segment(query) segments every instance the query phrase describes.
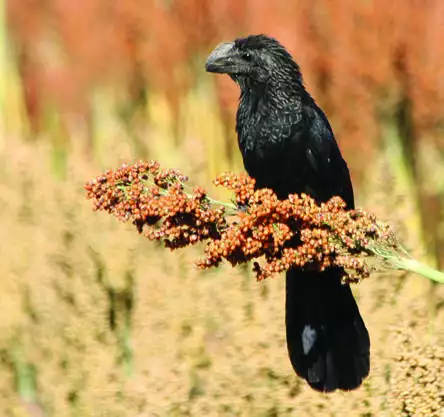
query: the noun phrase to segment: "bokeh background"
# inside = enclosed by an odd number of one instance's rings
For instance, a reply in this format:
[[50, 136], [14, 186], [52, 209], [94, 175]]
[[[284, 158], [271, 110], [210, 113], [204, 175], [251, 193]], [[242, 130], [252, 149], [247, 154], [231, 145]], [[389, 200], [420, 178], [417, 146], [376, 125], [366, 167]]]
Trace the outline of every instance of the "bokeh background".
[[107, 169], [138, 159], [158, 159], [164, 167], [179, 167], [197, 183], [212, 189], [209, 181], [222, 170], [243, 170], [233, 127], [239, 91], [228, 77], [204, 73], [205, 58], [217, 43], [251, 33], [266, 33], [279, 39], [301, 65], [307, 86], [328, 115], [352, 173], [358, 204], [393, 224], [412, 255], [436, 268], [444, 269], [444, 2], [440, 0], [292, 0], [219, 0], [0, 0], [0, 416], [266, 416], [443, 416], [443, 289], [417, 276], [391, 272], [373, 277], [353, 288], [372, 338], [372, 374], [358, 391], [325, 395], [313, 392], [293, 374], [286, 352], [284, 324], [284, 281], [282, 277], [257, 284], [248, 269], [224, 267], [208, 272], [196, 272], [192, 262], [199, 255], [196, 248], [172, 254], [137, 235], [130, 226], [93, 211], [84, 197], [83, 183]]

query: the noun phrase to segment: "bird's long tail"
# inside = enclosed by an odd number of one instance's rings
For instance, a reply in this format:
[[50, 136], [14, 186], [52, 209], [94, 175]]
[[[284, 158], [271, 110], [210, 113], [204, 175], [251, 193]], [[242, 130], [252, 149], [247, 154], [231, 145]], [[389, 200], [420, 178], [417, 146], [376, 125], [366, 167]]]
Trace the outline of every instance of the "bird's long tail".
[[341, 271], [337, 269], [329, 269], [321, 273], [292, 270], [287, 272], [286, 285], [286, 327], [288, 351], [292, 365], [298, 375], [306, 379], [311, 387], [322, 392], [330, 392], [337, 389], [351, 390], [360, 386], [363, 380], [369, 373], [370, 361], [369, 357], [370, 343], [368, 332], [362, 319], [349, 285], [341, 284]]

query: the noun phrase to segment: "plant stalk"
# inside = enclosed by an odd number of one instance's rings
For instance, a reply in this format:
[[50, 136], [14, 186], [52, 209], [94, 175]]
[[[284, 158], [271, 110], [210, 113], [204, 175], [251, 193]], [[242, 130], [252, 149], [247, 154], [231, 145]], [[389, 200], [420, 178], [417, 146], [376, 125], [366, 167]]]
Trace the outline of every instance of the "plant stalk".
[[440, 271], [430, 267], [420, 262], [413, 259], [403, 258], [405, 257], [400, 257], [395, 259], [391, 259], [388, 261], [397, 267], [397, 268], [416, 273], [441, 284], [444, 284], [444, 273]]

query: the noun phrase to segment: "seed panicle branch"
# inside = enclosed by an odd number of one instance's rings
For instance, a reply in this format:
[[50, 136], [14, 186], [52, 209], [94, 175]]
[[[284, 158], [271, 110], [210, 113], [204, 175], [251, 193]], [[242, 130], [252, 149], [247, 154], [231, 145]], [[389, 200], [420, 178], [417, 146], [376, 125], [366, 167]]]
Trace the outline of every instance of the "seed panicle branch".
[[292, 268], [301, 268], [321, 271], [330, 267], [339, 267], [343, 272], [343, 281], [349, 283], [358, 282], [379, 266], [369, 265], [368, 259], [379, 260], [393, 268], [412, 270], [438, 282], [444, 282], [444, 274], [406, 258], [404, 249], [399, 245], [392, 230], [388, 225], [378, 221], [375, 216], [360, 210], [347, 210], [342, 198], [335, 197], [319, 205], [308, 195], [289, 195], [287, 200], [281, 200], [269, 189], [255, 189], [255, 180], [243, 174], [226, 173], [217, 177], [214, 184], [234, 192], [233, 204], [212, 199], [202, 187], [191, 188], [186, 184], [189, 179], [176, 169], [161, 169], [157, 161], [145, 162], [139, 161], [131, 165], [124, 164], [117, 170], [110, 170], [85, 184], [87, 198], [93, 200], [93, 209], [107, 212], [124, 222], [132, 221], [139, 233], [152, 240], [159, 240], [167, 247], [173, 250], [205, 241], [204, 257], [195, 263], [202, 269], [216, 267], [226, 260], [233, 266], [254, 260], [254, 271], [259, 281]]

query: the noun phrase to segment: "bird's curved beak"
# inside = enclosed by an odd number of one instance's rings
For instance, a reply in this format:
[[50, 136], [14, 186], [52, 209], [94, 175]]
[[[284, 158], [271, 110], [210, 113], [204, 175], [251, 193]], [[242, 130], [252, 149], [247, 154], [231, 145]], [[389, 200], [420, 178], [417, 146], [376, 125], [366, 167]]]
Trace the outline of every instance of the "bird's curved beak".
[[217, 46], [209, 56], [206, 63], [205, 67], [207, 72], [220, 73], [229, 73], [231, 68], [232, 70], [234, 65], [233, 52], [234, 42], [226, 42]]

